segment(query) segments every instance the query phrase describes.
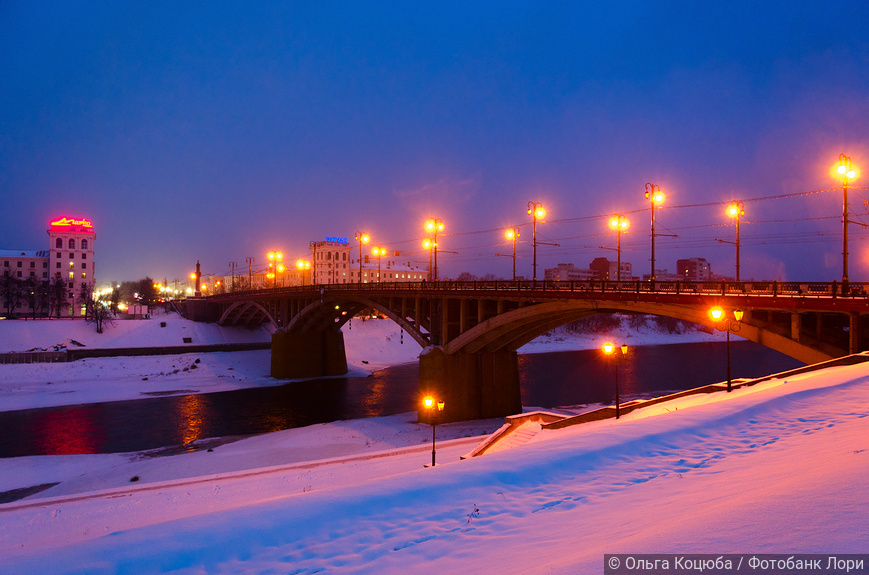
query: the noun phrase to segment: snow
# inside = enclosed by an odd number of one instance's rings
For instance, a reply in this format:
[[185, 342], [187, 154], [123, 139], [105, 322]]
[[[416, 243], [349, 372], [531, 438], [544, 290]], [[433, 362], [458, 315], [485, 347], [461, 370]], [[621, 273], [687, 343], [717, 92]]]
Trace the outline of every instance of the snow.
[[[0, 507], [0, 571], [19, 573], [134, 573], [172, 571], [182, 573], [428, 573], [602, 573], [604, 553], [864, 553], [869, 546], [866, 520], [869, 502], [865, 479], [869, 473], [869, 362], [771, 380], [732, 392], [695, 395], [633, 411], [622, 418], [536, 432], [524, 445], [460, 461], [479, 441], [479, 433], [495, 431], [502, 419], [437, 426], [437, 467], [423, 468], [431, 460], [430, 427], [417, 424], [415, 414], [317, 425], [238, 440], [214, 441], [195, 452], [168, 456], [162, 453], [25, 457], [0, 460], [0, 492], [57, 481], [59, 485]], [[345, 332], [349, 362], [365, 367], [402, 359], [415, 344], [397, 345], [386, 322], [356, 322]], [[84, 389], [99, 382], [99, 372], [70, 363], [70, 389]], [[241, 356], [258, 351], [197, 355], [205, 366], [195, 377], [221, 373], [211, 356]], [[126, 365], [132, 373], [161, 358], [109, 358], [109, 364]], [[237, 360], [251, 376], [233, 385], [256, 385], [256, 359]], [[8, 395], [7, 366], [0, 366], [4, 405]], [[42, 366], [22, 366], [19, 377]], [[647, 339], [659, 344], [664, 335], [652, 333]], [[0, 325], [0, 343], [9, 333]]]

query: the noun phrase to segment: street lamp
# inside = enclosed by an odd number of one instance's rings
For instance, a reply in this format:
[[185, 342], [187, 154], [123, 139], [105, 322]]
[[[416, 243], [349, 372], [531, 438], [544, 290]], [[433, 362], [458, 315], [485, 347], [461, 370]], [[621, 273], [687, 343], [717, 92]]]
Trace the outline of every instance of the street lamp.
[[655, 230], [655, 207], [664, 201], [664, 196], [658, 185], [650, 183], [645, 184], [645, 197], [650, 200], [651, 206], [651, 272], [650, 279], [653, 283], [655, 280], [655, 239], [656, 235]]
[[[311, 267], [311, 262], [303, 259], [299, 259], [296, 263], [296, 267], [301, 272], [308, 271]], [[305, 273], [300, 273], [301, 279], [301, 285], [304, 286], [305, 284]]]
[[537, 279], [536, 275], [537, 261], [537, 224], [538, 218], [544, 217], [545, 211], [541, 202], [537, 202], [529, 201], [527, 205], [527, 214], [532, 215], [533, 223], [533, 236], [532, 240], [533, 248], [533, 280], [535, 283]]
[[376, 246], [372, 248], [372, 255], [376, 256], [378, 260], [378, 283], [382, 282], [381, 281], [381, 260], [382, 256], [386, 254], [386, 248]]
[[716, 328], [721, 331], [726, 331], [727, 335], [727, 392], [731, 392], [732, 388], [731, 367], [730, 340], [730, 335], [731, 331], [738, 332], [741, 326], [741, 321], [744, 315], [743, 311], [739, 309], [734, 310], [732, 319], [727, 316], [723, 309], [719, 307], [715, 307], [710, 310], [709, 314], [712, 320], [716, 322]]
[[848, 238], [849, 213], [848, 192], [849, 182], [855, 178], [857, 174], [853, 168], [851, 158], [843, 153], [839, 157], [839, 164], [837, 168], [837, 172], [843, 179], [843, 269], [842, 277], [843, 289], [843, 293], [847, 293], [848, 289], [849, 276], [848, 271], [848, 257], [849, 253]]
[[609, 226], [617, 231], [617, 276], [616, 281], [621, 281], [621, 250], [620, 246], [621, 242], [621, 235], [624, 230], [628, 229], [629, 222], [624, 214], [614, 214], [609, 221]]
[[[430, 419], [432, 427], [432, 466], [436, 466], [435, 432], [438, 413], [443, 411], [444, 407], [444, 401], [440, 400], [436, 401], [432, 396], [427, 396], [423, 399], [423, 403], [426, 409], [431, 410]], [[435, 410], [435, 405], [437, 409]]]
[[359, 275], [358, 282], [362, 283], [362, 268], [363, 253], [362, 255], [363, 244], [367, 244], [370, 240], [370, 236], [366, 233], [357, 231], [355, 235], [355, 239], [359, 240]]
[[512, 259], [513, 263], [512, 276], [513, 281], [517, 280], [516, 279], [516, 241], [520, 234], [518, 227], [511, 227], [507, 229], [505, 234], [506, 238], [512, 241]]
[[730, 217], [735, 218], [736, 228], [736, 239], [735, 243], [736, 249], [736, 281], [740, 282], [740, 234], [739, 229], [740, 217], [744, 215], [744, 206], [742, 201], [733, 200], [729, 205], [727, 209], [727, 213]]
[[437, 253], [438, 249], [437, 236], [438, 231], [442, 231], [444, 228], [444, 222], [439, 218], [429, 218], [425, 225], [425, 229], [433, 233], [433, 239], [431, 242], [430, 246], [433, 251], [433, 266], [430, 270], [430, 275], [433, 275], [432, 280], [437, 281], [438, 274], [437, 271]]
[[605, 356], [613, 358], [615, 367], [616, 383], [615, 391], [616, 411], [616, 419], [619, 419], [620, 415], [619, 375], [618, 365], [625, 360], [628, 349], [627, 343], [620, 346], [621, 354], [620, 356], [616, 354], [615, 355], [616, 347], [612, 342], [607, 342], [602, 346], [602, 350]]
[[274, 279], [273, 282], [273, 287], [276, 287], [277, 267], [278, 263], [282, 260], [283, 254], [279, 251], [270, 251], [267, 255], [269, 262], [269, 270], [274, 269], [274, 273], [271, 274]]
[[255, 261], [254, 257], [250, 256], [252, 257], [246, 257], [245, 261], [248, 265], [249, 269], [249, 277], [248, 290], [252, 290], [253, 289], [252, 282], [252, 266]]

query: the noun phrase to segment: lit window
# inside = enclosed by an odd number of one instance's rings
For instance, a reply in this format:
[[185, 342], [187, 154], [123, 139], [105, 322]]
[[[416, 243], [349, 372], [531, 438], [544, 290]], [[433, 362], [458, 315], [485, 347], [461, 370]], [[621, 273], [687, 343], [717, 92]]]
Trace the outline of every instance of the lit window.
[[74, 272], [70, 271], [69, 274], [69, 279], [73, 279], [74, 277]]
[[81, 275], [83, 279], [87, 277], [87, 276], [86, 272], [82, 272], [82, 274]]
[[74, 262], [70, 261], [69, 263], [69, 267], [71, 270], [74, 266]]

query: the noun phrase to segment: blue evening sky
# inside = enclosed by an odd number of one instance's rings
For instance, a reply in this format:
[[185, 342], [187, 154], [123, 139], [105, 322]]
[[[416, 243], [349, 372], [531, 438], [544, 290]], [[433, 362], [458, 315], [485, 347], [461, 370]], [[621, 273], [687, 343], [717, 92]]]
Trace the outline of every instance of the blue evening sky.
[[[205, 273], [228, 274], [229, 265], [279, 248], [291, 261], [308, 254], [308, 242], [365, 230], [376, 243], [402, 252], [401, 258], [427, 266], [422, 222], [431, 215], [445, 220], [441, 256], [441, 275], [454, 277], [463, 271], [511, 276], [504, 226], [523, 225], [518, 262], [520, 275], [531, 276], [531, 230], [525, 208], [529, 200], [544, 202], [548, 212], [538, 240], [561, 246], [539, 246], [540, 269], [565, 261], [584, 268], [596, 256], [614, 257], [615, 236], [605, 225], [608, 213], [628, 213], [632, 227], [623, 237], [623, 260], [633, 262], [635, 275], [649, 272], [649, 206], [643, 195], [646, 182], [658, 183], [667, 195], [666, 208], [658, 210], [659, 231], [680, 236], [658, 238], [657, 267], [675, 271], [676, 258], [707, 257], [716, 273], [734, 275], [734, 251], [734, 228], [719, 202], [795, 194], [787, 198], [747, 202], [741, 228], [743, 277], [831, 281], [841, 275], [841, 184], [829, 170], [843, 151], [860, 167], [869, 163], [869, 4], [863, 1], [380, 2], [53, 2], [2, 0], [0, 7], [0, 186], [3, 202], [0, 249], [46, 249], [48, 220], [61, 216], [87, 217], [95, 223], [98, 282], [184, 278], [199, 259]], [[857, 224], [851, 232], [851, 280], [869, 280], [869, 235]], [[868, 223], [866, 178], [852, 192], [854, 217]]]

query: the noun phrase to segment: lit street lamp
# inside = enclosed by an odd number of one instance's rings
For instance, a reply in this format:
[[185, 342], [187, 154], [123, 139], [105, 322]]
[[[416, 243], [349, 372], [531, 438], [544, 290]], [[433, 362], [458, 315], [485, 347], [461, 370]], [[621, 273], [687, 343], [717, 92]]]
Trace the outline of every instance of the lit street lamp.
[[621, 352], [620, 356], [616, 354], [615, 355], [616, 347], [612, 342], [606, 342], [602, 347], [603, 353], [608, 357], [613, 358], [615, 367], [616, 383], [615, 389], [616, 415], [616, 419], [619, 419], [620, 415], [619, 375], [619, 371], [618, 367], [621, 362], [625, 360], [628, 349], [627, 344], [622, 344], [620, 348]]
[[736, 274], [735, 278], [738, 283], [740, 280], [740, 234], [739, 229], [740, 217], [745, 215], [743, 202], [734, 200], [729, 205], [727, 209], [727, 214], [731, 217], [735, 218], [736, 230], [736, 239], [735, 243], [736, 249]]
[[537, 226], [538, 218], [541, 218], [545, 216], [545, 211], [542, 205], [542, 203], [538, 202], [529, 201], [527, 205], [527, 214], [532, 215], [533, 223], [533, 236], [532, 240], [533, 248], [533, 282], [537, 281], [536, 273], [537, 265]]
[[270, 251], [267, 255], [269, 262], [269, 269], [274, 270], [270, 275], [274, 278], [273, 283], [273, 288], [276, 287], [277, 270], [278, 264], [283, 258], [283, 254], [279, 251]]
[[386, 254], [386, 248], [376, 246], [372, 248], [372, 255], [376, 256], [378, 260], [378, 274], [377, 278], [379, 284], [381, 281], [381, 260], [382, 256]]
[[363, 268], [362, 265], [363, 255], [362, 251], [363, 247], [363, 244], [367, 244], [370, 240], [370, 236], [366, 233], [357, 231], [355, 235], [355, 239], [359, 240], [359, 275], [358, 282], [361, 283], [363, 282], [362, 277], [362, 272]]
[[837, 168], [837, 172], [843, 179], [843, 269], [842, 277], [843, 293], [847, 293], [849, 280], [848, 265], [849, 245], [848, 236], [849, 214], [848, 192], [849, 182], [855, 178], [857, 174], [853, 168], [851, 158], [843, 153], [839, 157], [839, 164]]
[[616, 281], [621, 281], [622, 272], [621, 271], [621, 233], [629, 227], [629, 222], [624, 214], [616, 214], [611, 217], [609, 223], [610, 227], [616, 230], [617, 234], [617, 276]]
[[505, 234], [506, 238], [512, 241], [512, 260], [513, 264], [512, 273], [512, 278], [514, 282], [516, 279], [516, 241], [520, 234], [518, 227], [511, 227], [507, 229]]
[[[432, 427], [432, 466], [436, 466], [435, 432], [438, 413], [443, 411], [444, 407], [444, 401], [441, 400], [437, 401], [431, 396], [427, 396], [423, 399], [423, 403], [426, 409], [430, 410], [430, 419]], [[437, 409], [435, 410], [435, 405]]]
[[296, 263], [296, 267], [300, 270], [301, 281], [301, 285], [304, 286], [305, 284], [305, 277], [306, 273], [303, 273], [311, 268], [311, 262], [303, 259], [299, 259]]
[[430, 218], [425, 225], [425, 229], [433, 233], [433, 238], [431, 241], [430, 246], [433, 251], [433, 267], [431, 267], [430, 272], [433, 281], [437, 281], [438, 276], [437, 263], [437, 256], [438, 248], [437, 235], [438, 231], [442, 231], [444, 228], [444, 222], [439, 218]]
[[709, 315], [716, 323], [716, 328], [721, 331], [726, 331], [727, 335], [727, 392], [731, 392], [732, 388], [731, 367], [730, 340], [730, 335], [731, 331], [738, 332], [741, 326], [741, 321], [745, 312], [739, 309], [733, 310], [733, 319], [727, 317], [723, 309], [719, 307], [715, 307], [710, 310]]
[[655, 282], [655, 239], [656, 235], [655, 228], [655, 206], [663, 202], [664, 196], [658, 185], [650, 183], [645, 184], [645, 197], [650, 200], [651, 206], [651, 270], [650, 281]]

